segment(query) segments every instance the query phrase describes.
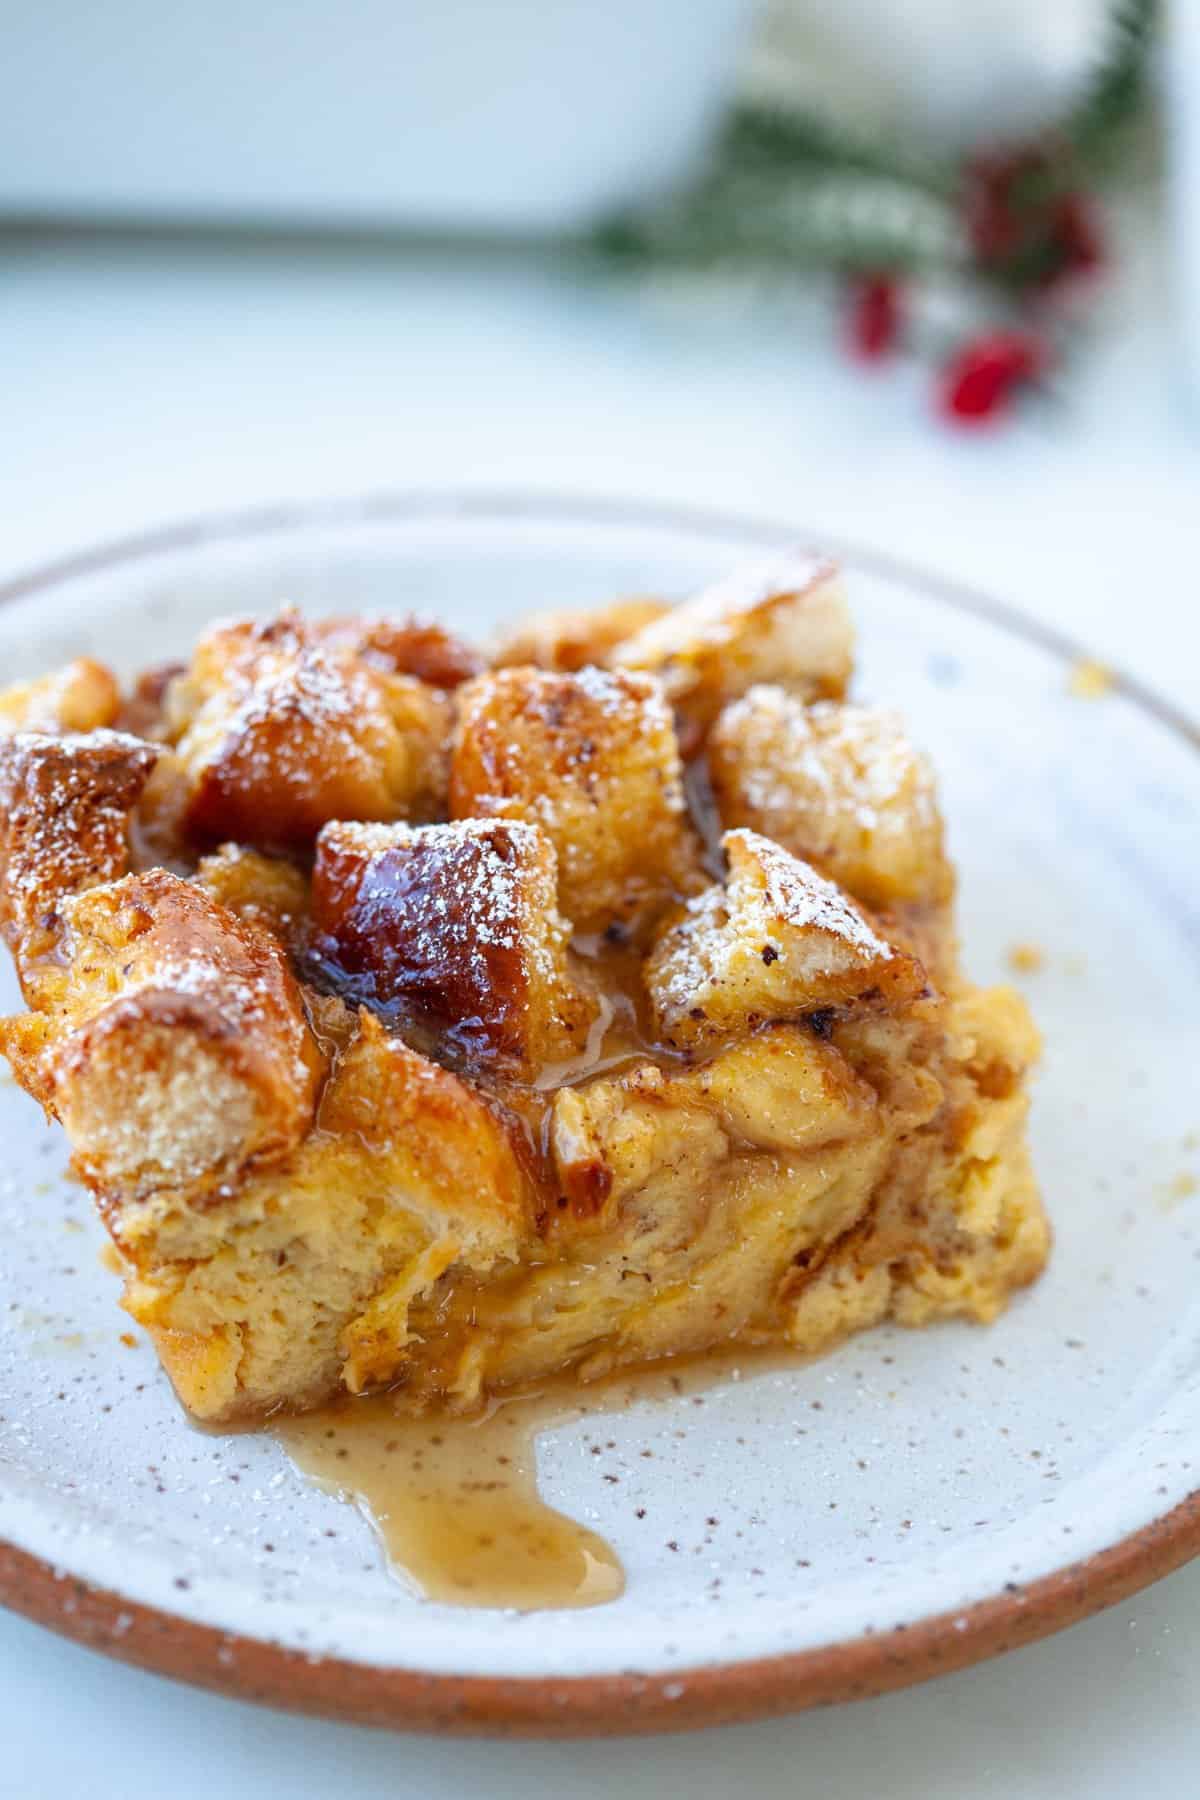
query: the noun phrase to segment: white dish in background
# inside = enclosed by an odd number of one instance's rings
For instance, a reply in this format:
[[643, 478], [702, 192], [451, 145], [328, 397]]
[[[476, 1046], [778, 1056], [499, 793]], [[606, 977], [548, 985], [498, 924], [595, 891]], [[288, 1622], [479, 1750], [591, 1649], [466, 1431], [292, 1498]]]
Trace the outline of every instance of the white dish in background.
[[[1040, 633], [914, 575], [851, 552], [846, 559], [861, 648], [858, 693], [900, 705], [938, 766], [958, 865], [968, 966], [979, 979], [1011, 979], [1009, 949], [1033, 942], [1045, 962], [1023, 982], [1048, 1041], [1033, 1114], [1034, 1151], [1058, 1241], [1046, 1276], [994, 1326], [875, 1331], [810, 1364], [723, 1380], [700, 1405], [651, 1403], [605, 1420], [607, 1484], [583, 1440], [596, 1418], [552, 1431], [539, 1446], [542, 1492], [616, 1545], [629, 1577], [621, 1600], [586, 1612], [523, 1615], [451, 1609], [418, 1601], [387, 1575], [367, 1524], [296, 1477], [274, 1440], [200, 1436], [185, 1424], [147, 1345], [129, 1348], [86, 1195], [63, 1180], [65, 1143], [11, 1083], [0, 1084], [0, 1231], [0, 1595], [53, 1624], [134, 1659], [248, 1694], [398, 1723], [554, 1730], [709, 1722], [895, 1684], [1047, 1630], [1163, 1572], [1200, 1544], [1195, 1472], [1200, 1465], [1200, 1201], [1183, 1178], [1200, 1172], [1195, 1054], [1200, 998], [1194, 851], [1200, 828], [1200, 757], [1189, 729], [1122, 690], [1088, 703], [1068, 694], [1068, 660]], [[87, 649], [129, 670], [181, 650], [212, 615], [294, 601], [310, 609], [430, 609], [470, 634], [523, 607], [582, 603], [625, 590], [680, 592], [799, 532], [622, 507], [483, 500], [392, 501], [282, 513], [171, 535], [13, 585], [0, 612], [0, 663], [15, 678]], [[17, 1001], [7, 968], [0, 1005]]]
[[685, 173], [716, 121], [751, 11], [749, 0], [440, 0], [436, 5], [397, 5], [386, 0], [268, 0], [253, 7], [222, 0], [200, 7], [158, 5], [155, 0], [56, 0], [54, 6], [5, 9], [0, 117], [0, 211], [38, 217], [540, 232], [580, 228], [602, 211], [646, 198]]

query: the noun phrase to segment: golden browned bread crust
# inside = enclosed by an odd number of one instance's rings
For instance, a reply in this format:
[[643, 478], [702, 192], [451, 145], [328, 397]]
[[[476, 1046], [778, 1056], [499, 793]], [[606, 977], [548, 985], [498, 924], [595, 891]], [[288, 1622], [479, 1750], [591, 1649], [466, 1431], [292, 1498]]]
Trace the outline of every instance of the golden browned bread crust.
[[128, 822], [157, 758], [154, 748], [126, 735], [101, 730], [85, 735], [48, 736], [22, 733], [0, 742], [0, 926], [23, 976], [53, 947], [59, 927], [59, 907], [61, 899], [124, 874], [129, 862]]
[[43, 733], [84, 733], [116, 725], [121, 706], [120, 687], [111, 672], [92, 657], [76, 658], [60, 670], [0, 693], [0, 736], [20, 731]]
[[212, 899], [247, 924], [261, 928], [280, 941], [293, 957], [301, 955], [308, 943], [311, 908], [311, 885], [308, 876], [295, 862], [279, 855], [268, 855], [243, 845], [228, 843], [198, 861], [193, 879]]
[[877, 1002], [897, 1008], [926, 989], [926, 972], [908, 951], [882, 934], [881, 929], [837, 886], [760, 834], [737, 828], [722, 837], [728, 863], [727, 878], [698, 897], [660, 937], [646, 965], [646, 979], [660, 1034], [672, 1046], [685, 1049], [751, 1031], [768, 1020], [804, 1017], [854, 1003]]
[[650, 597], [632, 597], [587, 610], [552, 610], [529, 614], [499, 636], [493, 658], [494, 666], [530, 665], [572, 674], [587, 666], [605, 667], [615, 651], [638, 631], [664, 616], [670, 610], [668, 602]]
[[695, 728], [706, 728], [723, 705], [757, 682], [775, 682], [808, 698], [842, 698], [853, 664], [853, 630], [838, 571], [825, 560], [797, 553], [741, 570], [672, 609], [613, 649], [612, 666], [657, 674], [671, 700]]
[[323, 1068], [288, 961], [274, 938], [243, 923], [207, 898], [197, 886], [160, 869], [87, 888], [60, 904], [62, 934], [54, 967], [39, 980], [35, 1014], [4, 1026], [3, 1048], [18, 1061], [23, 1080], [67, 1129], [81, 1174], [101, 1181], [121, 1201], [167, 1186], [211, 1201], [213, 1182], [232, 1182], [249, 1163], [278, 1157], [298, 1143], [311, 1124]]
[[444, 802], [444, 746], [449, 724], [449, 704], [443, 691], [360, 653], [364, 645], [348, 643], [344, 622], [330, 638], [287, 611], [264, 623], [241, 621], [214, 630], [198, 645], [187, 673], [173, 681], [164, 699], [167, 731], [187, 783], [182, 822], [185, 834], [204, 843], [230, 839], [300, 846], [311, 842], [322, 825], [334, 819], [388, 820], [435, 815]]
[[560, 906], [577, 930], [585, 933], [632, 920], [696, 885], [700, 847], [689, 821], [683, 793], [681, 763], [670, 714], [658, 682], [650, 677], [588, 668], [570, 675], [520, 666], [481, 677], [462, 692], [451, 767], [450, 800], [452, 816], [524, 819], [542, 827], [558, 854]]
[[825, 702], [807, 703], [779, 686], [758, 685], [720, 714], [707, 745], [712, 788], [723, 826], [750, 828], [811, 863], [870, 906], [888, 908], [904, 902], [939, 904], [953, 893], [953, 874], [946, 856], [933, 774], [927, 760], [911, 744], [897, 715], [881, 709]]
[[125, 699], [92, 667], [0, 697], [0, 925], [16, 959], [28, 1011], [0, 1023], [0, 1043], [22, 1084], [61, 1122], [126, 1268], [126, 1306], [150, 1333], [185, 1405], [205, 1420], [248, 1418], [384, 1383], [402, 1404], [466, 1409], [567, 1368], [587, 1380], [619, 1366], [733, 1341], [816, 1350], [887, 1315], [912, 1326], [955, 1314], [986, 1321], [1043, 1265], [1050, 1238], [1025, 1147], [1026, 1076], [1039, 1046], [1017, 995], [971, 987], [959, 966], [948, 864], [931, 774], [891, 716], [842, 703], [852, 637], [839, 586], [826, 566], [792, 557], [667, 608], [644, 601], [517, 626], [491, 667], [448, 631], [409, 619], [235, 621], [207, 633], [185, 669], [152, 669]]
[[342, 1043], [321, 1098], [314, 1127], [282, 1162], [248, 1169], [235, 1193], [213, 1208], [178, 1205], [170, 1191], [112, 1209], [108, 1223], [130, 1271], [125, 1304], [150, 1334], [186, 1405], [206, 1419], [254, 1418], [284, 1402], [296, 1408], [317, 1402], [341, 1385], [353, 1391], [401, 1377], [410, 1358], [437, 1347], [436, 1331], [422, 1339], [409, 1317], [414, 1305], [453, 1269], [480, 1279], [514, 1266], [537, 1249], [532, 1184], [517, 1125], [468, 1082], [414, 1052], [365, 1011], [342, 1020]]
[[598, 1008], [571, 978], [567, 966], [568, 926], [556, 907], [557, 868], [553, 844], [540, 828], [520, 820], [466, 820], [419, 828], [338, 823], [324, 828], [318, 841], [313, 884], [314, 947], [330, 968], [372, 1004], [440, 1046], [442, 1054], [477, 1066], [515, 1069], [533, 1080], [545, 1066], [579, 1055]]
[[384, 672], [413, 677], [435, 688], [451, 690], [485, 669], [486, 662], [482, 654], [436, 622], [411, 616], [404, 618], [345, 616], [317, 622], [310, 628], [322, 642], [349, 651], [353, 656]]

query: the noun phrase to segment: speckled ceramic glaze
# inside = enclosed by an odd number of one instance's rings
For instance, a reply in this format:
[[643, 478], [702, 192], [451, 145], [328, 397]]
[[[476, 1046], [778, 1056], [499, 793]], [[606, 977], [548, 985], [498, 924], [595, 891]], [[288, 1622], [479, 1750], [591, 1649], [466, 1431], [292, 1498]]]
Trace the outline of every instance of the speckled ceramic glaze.
[[[367, 1523], [303, 1483], [271, 1438], [203, 1436], [186, 1425], [150, 1350], [119, 1311], [87, 1196], [65, 1179], [65, 1142], [8, 1079], [0, 1089], [0, 1596], [65, 1631], [150, 1664], [249, 1694], [394, 1723], [551, 1730], [700, 1723], [891, 1686], [1038, 1634], [1147, 1581], [1200, 1545], [1200, 1311], [1195, 1292], [1200, 1232], [1200, 1097], [1195, 1074], [1200, 993], [1195, 876], [1200, 827], [1200, 756], [1189, 728], [1120, 686], [1096, 700], [1069, 695], [1070, 650], [968, 597], [849, 552], [845, 559], [861, 642], [859, 694], [899, 704], [938, 765], [961, 883], [967, 963], [977, 978], [1019, 980], [1048, 1041], [1033, 1114], [1034, 1152], [1058, 1239], [1047, 1276], [994, 1326], [874, 1331], [814, 1364], [724, 1376], [709, 1392], [562, 1425], [540, 1441], [543, 1493], [612, 1540], [629, 1572], [623, 1599], [587, 1612], [519, 1616], [423, 1603], [387, 1574]], [[212, 616], [294, 601], [309, 609], [430, 609], [470, 634], [523, 607], [587, 603], [624, 590], [682, 592], [748, 555], [810, 534], [617, 507], [391, 500], [224, 523], [75, 562], [11, 589], [0, 612], [0, 667], [11, 680], [86, 649], [127, 670], [177, 653]], [[1041, 968], [1013, 976], [1008, 957], [1018, 943], [1041, 950]], [[5, 967], [0, 1004], [17, 1004]]]

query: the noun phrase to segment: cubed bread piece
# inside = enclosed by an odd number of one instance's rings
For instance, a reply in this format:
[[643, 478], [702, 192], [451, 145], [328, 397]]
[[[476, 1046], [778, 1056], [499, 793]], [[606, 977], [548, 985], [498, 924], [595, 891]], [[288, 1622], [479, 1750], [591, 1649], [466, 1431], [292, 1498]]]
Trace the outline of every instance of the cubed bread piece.
[[129, 866], [128, 823], [156, 760], [155, 748], [134, 738], [105, 730], [82, 735], [49, 736], [25, 732], [0, 741], [0, 927], [15, 956], [23, 982], [56, 941], [59, 902], [78, 891], [122, 876]]
[[568, 675], [519, 666], [483, 676], [462, 690], [451, 767], [450, 804], [453, 817], [499, 817], [534, 821], [546, 831], [558, 853], [560, 905], [577, 930], [584, 933], [629, 920], [695, 887], [700, 848], [688, 821], [672, 719], [658, 683], [651, 677], [586, 669]]
[[357, 1012], [353, 1037], [341, 1056], [320, 1104], [318, 1132], [363, 1148], [377, 1164], [387, 1164], [392, 1203], [413, 1209], [429, 1231], [453, 1231], [460, 1256], [513, 1257], [532, 1225], [532, 1196], [526, 1160], [516, 1146], [519, 1128], [471, 1082], [416, 1052], [365, 1007]]
[[11, 687], [0, 693], [0, 735], [22, 731], [42, 733], [71, 732], [84, 733], [114, 725], [121, 707], [121, 695], [116, 679], [108, 669], [90, 657], [74, 659], [62, 669], [30, 682]]
[[199, 860], [194, 879], [210, 897], [244, 922], [268, 930], [283, 943], [294, 956], [304, 945], [310, 913], [310, 881], [296, 864], [284, 858], [267, 855], [241, 845], [225, 844], [212, 854]]
[[325, 643], [344, 649], [372, 666], [392, 674], [408, 675], [436, 688], [450, 690], [483, 671], [487, 662], [480, 652], [436, 622], [410, 615], [394, 619], [381, 616], [358, 616], [336, 617], [318, 622], [312, 628]]
[[707, 727], [723, 705], [760, 681], [778, 682], [806, 698], [842, 698], [853, 667], [853, 630], [839, 574], [828, 562], [798, 553], [740, 571], [675, 607], [617, 647], [612, 654], [612, 666], [653, 673], [661, 677], [669, 698], [698, 733]]
[[746, 829], [727, 831], [722, 841], [729, 862], [727, 878], [690, 903], [681, 917], [662, 934], [646, 964], [647, 986], [657, 1026], [665, 1041], [682, 1049], [745, 1033], [770, 1020], [791, 1019], [864, 1000], [894, 1006], [916, 997], [925, 987], [925, 973], [916, 959], [892, 942], [841, 889], [771, 841]]
[[167, 693], [173, 682], [186, 673], [186, 665], [176, 660], [152, 665], [136, 676], [122, 702], [116, 723], [120, 729], [156, 742], [165, 741], [167, 734], [165, 711]]
[[533, 1077], [546, 1065], [572, 1058], [582, 1050], [598, 1006], [575, 983], [567, 970], [568, 925], [556, 909], [556, 869], [553, 845], [541, 829], [522, 821], [466, 820], [420, 828], [331, 823], [319, 836], [313, 886], [315, 948], [360, 997], [428, 1036], [440, 1054]]
[[242, 923], [191, 883], [161, 869], [85, 890], [60, 903], [63, 931], [54, 970], [39, 984], [37, 1011], [0, 1026], [0, 1045], [13, 1061], [20, 1079], [65, 1126], [79, 1172], [107, 1198], [135, 1198], [167, 1186], [176, 1191], [235, 1176], [247, 1163], [278, 1158], [300, 1141], [312, 1122], [322, 1067], [286, 957], [270, 934]]
[[172, 684], [167, 696], [168, 729], [190, 788], [182, 828], [201, 843], [230, 839], [257, 844], [302, 845], [310, 842], [324, 823], [337, 817], [376, 820], [433, 816], [443, 808], [450, 703], [444, 693], [408, 675], [392, 673], [341, 644], [322, 641], [322, 632], [286, 610], [268, 622], [240, 621], [218, 627], [199, 643], [187, 673]]
[[667, 602], [658, 599], [634, 597], [587, 609], [551, 610], [526, 614], [500, 636], [492, 659], [495, 666], [532, 665], [561, 672], [574, 672], [586, 666], [605, 666], [619, 645], [670, 610]]
[[929, 762], [910, 742], [897, 715], [887, 710], [822, 702], [808, 705], [778, 686], [758, 685], [722, 712], [709, 738], [708, 753], [713, 792], [724, 827], [748, 827], [814, 864], [867, 905], [886, 908], [900, 902], [939, 903], [951, 897], [954, 879], [945, 852], [934, 778]]

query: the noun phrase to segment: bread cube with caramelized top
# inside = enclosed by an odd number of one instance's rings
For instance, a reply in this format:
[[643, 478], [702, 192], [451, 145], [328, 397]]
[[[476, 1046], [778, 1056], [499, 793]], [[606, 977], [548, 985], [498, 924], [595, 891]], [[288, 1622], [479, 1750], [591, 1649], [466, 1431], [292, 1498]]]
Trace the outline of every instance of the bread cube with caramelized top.
[[562, 672], [574, 672], [586, 666], [606, 666], [620, 644], [671, 610], [667, 601], [646, 597], [632, 597], [592, 608], [539, 611], [525, 615], [499, 637], [492, 660], [496, 666], [528, 664]]
[[826, 561], [798, 553], [746, 568], [681, 603], [618, 646], [612, 653], [612, 666], [659, 675], [669, 697], [692, 727], [694, 737], [701, 735], [724, 705], [757, 682], [774, 681], [809, 699], [842, 697], [853, 668], [853, 629], [838, 571]]
[[890, 940], [841, 889], [770, 840], [746, 829], [727, 831], [722, 840], [728, 861], [727, 878], [691, 902], [681, 917], [661, 935], [646, 964], [646, 981], [658, 1029], [668, 1044], [689, 1049], [748, 1032], [766, 1021], [795, 1019], [830, 1008], [868, 1000], [892, 1006], [914, 998], [925, 988], [925, 972], [915, 958]]
[[560, 905], [577, 930], [586, 933], [629, 921], [695, 888], [699, 849], [685, 806], [679, 754], [670, 713], [657, 680], [647, 676], [587, 668], [571, 675], [518, 666], [486, 675], [461, 690], [450, 778], [452, 816], [521, 819], [538, 824], [553, 842], [558, 855]]
[[795, 855], [811, 862], [869, 906], [886, 908], [900, 902], [938, 903], [950, 898], [954, 880], [945, 852], [934, 777], [926, 758], [914, 748], [895, 713], [882, 709], [822, 702], [808, 705], [776, 685], [758, 685], [721, 713], [707, 745], [712, 787], [723, 826], [747, 827], [775, 840]]
[[181, 822], [185, 834], [203, 843], [232, 839], [262, 845], [306, 845], [331, 818], [377, 820], [435, 816], [443, 805], [450, 703], [443, 692], [411, 676], [392, 672], [286, 610], [268, 622], [239, 621], [216, 628], [199, 642], [188, 671], [171, 684], [166, 696], [167, 733], [187, 779], [188, 794]]
[[55, 946], [60, 925], [59, 903], [76, 892], [123, 876], [129, 867], [129, 821], [149, 778], [158, 754], [154, 747], [124, 734], [107, 731], [56, 736], [25, 732], [0, 741], [0, 929], [14, 954], [23, 983], [35, 980], [40, 963]]
[[435, 688], [451, 690], [486, 668], [485, 658], [469, 644], [433, 620], [410, 616], [394, 619], [383, 616], [350, 616], [318, 621], [312, 628], [324, 643], [341, 648], [385, 673], [411, 676]]
[[0, 1044], [26, 1085], [63, 1124], [82, 1177], [123, 1201], [143, 1198], [166, 1186], [178, 1192], [218, 1178], [233, 1179], [248, 1164], [277, 1158], [295, 1146], [311, 1126], [322, 1066], [285, 954], [271, 935], [242, 923], [189, 882], [159, 868], [87, 889], [60, 903], [63, 932], [53, 968], [38, 982], [34, 1012], [0, 1024]]
[[571, 978], [567, 964], [568, 925], [556, 910], [556, 859], [551, 841], [538, 827], [519, 820], [467, 820], [418, 828], [341, 823], [328, 825], [319, 836], [313, 884], [313, 921], [317, 951], [357, 995], [420, 1033], [428, 1033], [442, 1055], [470, 1064], [536, 1077], [545, 1065], [570, 1059], [582, 1050], [598, 1006]]
[[44, 733], [84, 733], [114, 725], [122, 702], [117, 681], [108, 669], [90, 657], [75, 659], [63, 668], [35, 680], [0, 691], [0, 735], [21, 731]]

